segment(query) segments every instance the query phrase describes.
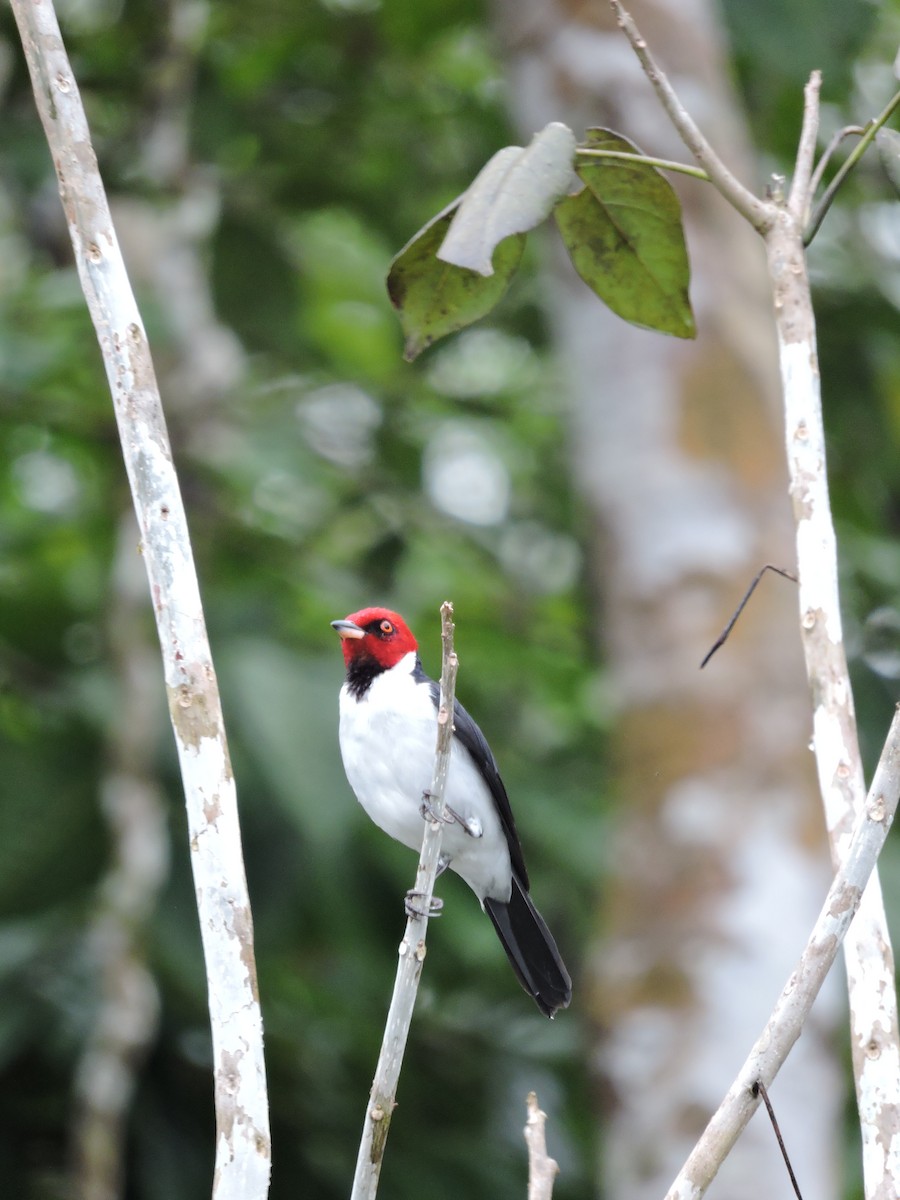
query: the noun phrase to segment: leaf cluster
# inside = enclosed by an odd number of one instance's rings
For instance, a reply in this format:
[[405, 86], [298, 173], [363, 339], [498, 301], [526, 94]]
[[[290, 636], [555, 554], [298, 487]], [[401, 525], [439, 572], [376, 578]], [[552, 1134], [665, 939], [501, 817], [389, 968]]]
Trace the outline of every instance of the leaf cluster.
[[611, 310], [633, 324], [682, 337], [694, 337], [695, 327], [688, 296], [689, 268], [678, 198], [666, 179], [627, 138], [606, 129], [590, 129], [581, 145], [567, 126], [553, 122], [535, 135], [528, 147], [507, 146], [493, 155], [466, 191], [423, 227], [392, 260], [387, 288], [405, 334], [405, 357], [411, 361], [438, 339], [474, 323], [493, 309], [505, 292], [521, 261], [526, 233], [552, 215], [573, 264], [580, 277]]

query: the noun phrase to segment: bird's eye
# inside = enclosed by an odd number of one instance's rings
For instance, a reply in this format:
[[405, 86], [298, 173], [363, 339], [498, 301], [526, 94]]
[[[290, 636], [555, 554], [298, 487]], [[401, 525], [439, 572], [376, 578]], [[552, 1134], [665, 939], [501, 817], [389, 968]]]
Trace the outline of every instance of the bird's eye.
[[394, 628], [391, 622], [385, 619], [380, 622], [380, 632], [385, 635], [389, 635], [394, 632]]

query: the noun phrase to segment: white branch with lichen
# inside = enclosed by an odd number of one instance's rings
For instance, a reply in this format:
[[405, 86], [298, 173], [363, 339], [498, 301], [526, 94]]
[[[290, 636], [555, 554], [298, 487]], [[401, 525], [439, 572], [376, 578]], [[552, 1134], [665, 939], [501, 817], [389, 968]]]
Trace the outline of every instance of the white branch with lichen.
[[[840, 614], [836, 538], [830, 508], [815, 328], [802, 237], [807, 204], [797, 199], [794, 214], [784, 209], [766, 238], [773, 284], [783, 387], [790, 492], [795, 516], [801, 635], [813, 700], [813, 745], [823, 806], [835, 863], [841, 863], [847, 854], [853, 823], [865, 800], [865, 784]], [[858, 916], [846, 936], [844, 956], [850, 1006], [851, 1046], [861, 1131], [865, 1196], [870, 1200], [900, 1195], [900, 1134], [895, 1117], [900, 1107], [900, 1046], [893, 952], [877, 871], [862, 897]], [[807, 105], [816, 103], [817, 90], [808, 88]]]
[[[850, 680], [841, 627], [836, 542], [829, 500], [815, 323], [804, 249], [804, 229], [811, 210], [821, 77], [814, 71], [805, 89], [803, 122], [789, 198], [764, 202], [749, 194], [729, 172], [686, 112], [621, 0], [609, 0], [618, 21], [675, 128], [723, 196], [765, 237], [779, 347], [791, 498], [795, 517], [802, 642], [813, 700], [813, 747], [833, 860], [843, 871], [852, 848], [851, 831], [863, 810], [866, 794]], [[845, 955], [851, 1016], [851, 1044], [862, 1135], [865, 1196], [870, 1200], [885, 1200], [900, 1195], [900, 1134], [895, 1116], [900, 1109], [900, 1038], [893, 953], [876, 870], [859, 903], [859, 915], [846, 936]], [[895, 750], [896, 717], [876, 774], [877, 781]], [[720, 1141], [716, 1144], [723, 1157], [733, 1143]], [[698, 1155], [715, 1118], [688, 1163]], [[700, 1194], [674, 1188], [670, 1195]]]
[[38, 107], [55, 166], [79, 275], [103, 355], [136, 513], [162, 654], [170, 714], [184, 783], [193, 870], [207, 973], [214, 1060], [217, 1135], [214, 1200], [265, 1200], [270, 1172], [270, 1146], [261, 1021], [253, 951], [251, 915], [242, 856], [235, 787], [229, 760], [217, 684], [209, 647], [187, 525], [147, 339], [118, 245], [78, 89], [50, 0], [12, 0]]

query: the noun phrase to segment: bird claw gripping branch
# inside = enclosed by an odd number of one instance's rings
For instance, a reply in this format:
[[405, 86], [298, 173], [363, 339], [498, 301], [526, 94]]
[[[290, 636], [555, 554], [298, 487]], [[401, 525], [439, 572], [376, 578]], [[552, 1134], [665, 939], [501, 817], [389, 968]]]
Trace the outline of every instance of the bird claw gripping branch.
[[444, 903], [442, 899], [435, 896], [431, 897], [427, 912], [415, 902], [424, 900], [426, 894], [411, 889], [405, 894], [404, 907], [407, 917], [423, 917], [436, 918], [441, 916]]

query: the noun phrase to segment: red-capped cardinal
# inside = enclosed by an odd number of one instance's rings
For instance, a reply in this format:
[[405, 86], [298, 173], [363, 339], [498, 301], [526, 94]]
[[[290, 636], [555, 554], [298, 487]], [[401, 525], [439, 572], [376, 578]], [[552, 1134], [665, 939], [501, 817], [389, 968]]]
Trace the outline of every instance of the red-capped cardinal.
[[[367, 608], [331, 623], [341, 638], [347, 673], [340, 694], [340, 746], [347, 778], [363, 809], [382, 830], [411, 849], [420, 850], [423, 837], [423, 799], [431, 785], [435, 754], [439, 684], [426, 676], [419, 660], [416, 640], [401, 617], [385, 608]], [[481, 730], [458, 702], [454, 710], [454, 734], [444, 803], [452, 820], [444, 827], [440, 870], [449, 866], [472, 888], [490, 918], [520, 982], [548, 1018], [571, 1001], [571, 981], [554, 940], [530, 898], [528, 878], [509, 800], [495, 761]]]

